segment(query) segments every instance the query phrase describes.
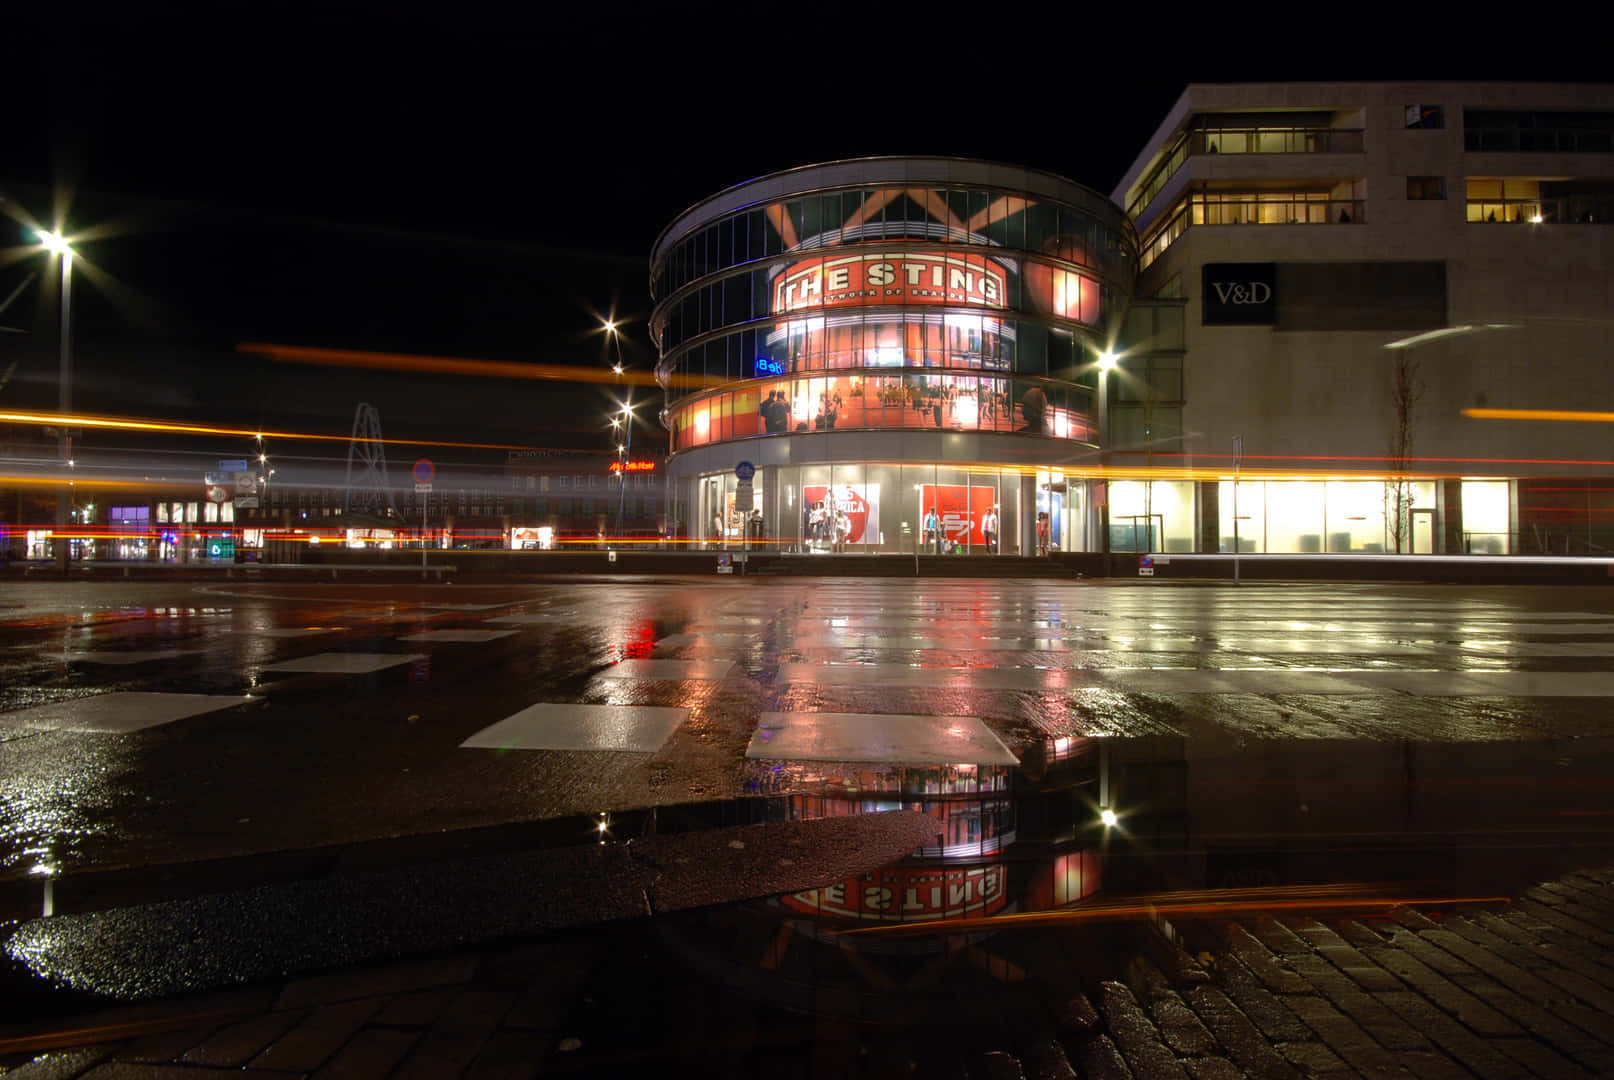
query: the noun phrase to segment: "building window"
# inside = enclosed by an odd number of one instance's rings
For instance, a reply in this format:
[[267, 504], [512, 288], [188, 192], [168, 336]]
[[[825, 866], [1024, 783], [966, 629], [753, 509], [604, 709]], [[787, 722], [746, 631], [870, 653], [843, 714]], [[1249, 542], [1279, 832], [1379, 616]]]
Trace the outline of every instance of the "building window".
[[1407, 176], [1407, 200], [1444, 200], [1446, 196], [1445, 178], [1441, 176]]
[[1405, 109], [1405, 128], [1410, 129], [1440, 129], [1444, 127], [1442, 107], [1438, 105], [1407, 105]]
[[568, 476], [562, 475], [557, 477], [558, 487], [564, 489], [568, 487]]
[[550, 489], [550, 478], [547, 474], [539, 478], [539, 490], [543, 492], [548, 492]]

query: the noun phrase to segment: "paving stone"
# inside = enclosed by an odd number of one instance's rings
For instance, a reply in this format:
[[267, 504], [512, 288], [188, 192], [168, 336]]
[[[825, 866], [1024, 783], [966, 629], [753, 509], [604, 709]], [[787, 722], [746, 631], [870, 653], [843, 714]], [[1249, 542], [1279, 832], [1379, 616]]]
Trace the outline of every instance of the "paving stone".
[[183, 1063], [225, 1067], [244, 1065], [306, 1016], [302, 1011], [268, 1013], [228, 1025], [182, 1055], [180, 1059]]
[[1507, 941], [1527, 947], [1534, 947], [1543, 939], [1534, 933], [1509, 921], [1495, 913], [1487, 911], [1480, 911], [1466, 917], [1475, 925]]
[[1390, 913], [1390, 918], [1402, 926], [1414, 930], [1437, 929], [1439, 924], [1431, 920], [1421, 913], [1409, 907], [1403, 906], [1393, 909]]
[[[1562, 988], [1556, 981], [1543, 979], [1448, 931], [1428, 931], [1421, 936], [1465, 960], [1495, 981], [1511, 990], [1526, 1000], [1542, 1006], [1554, 1006], [1570, 1001], [1575, 994]], [[1598, 1024], [1599, 1029], [1607, 1027], [1609, 1022], [1603, 1021]], [[1600, 995], [1604, 1001], [1608, 1001], [1607, 995]], [[1591, 1002], [1601, 1008], [1600, 1002]]]
[[1099, 1008], [1108, 1029], [1133, 1072], [1148, 1078], [1186, 1078], [1186, 1073], [1162, 1040], [1158, 1031], [1142, 1010], [1124, 984], [1113, 981], [1101, 982], [1101, 997]]
[[1126, 968], [1126, 982], [1138, 1001], [1147, 1003], [1165, 995], [1173, 993], [1170, 982], [1159, 969], [1142, 956], [1134, 956], [1128, 962]]
[[1256, 919], [1246, 920], [1241, 924], [1255, 938], [1270, 951], [1281, 955], [1306, 954], [1311, 951], [1310, 946], [1280, 922], [1269, 917], [1261, 917]]
[[323, 1007], [315, 1010], [251, 1061], [251, 1068], [280, 1069], [298, 1072], [308, 1072], [318, 1068], [336, 1053], [366, 1022], [379, 1008], [380, 1002], [375, 999], [363, 999]]
[[1528, 902], [1537, 903], [1574, 918], [1595, 928], [1606, 937], [1614, 933], [1614, 917], [1599, 909], [1579, 902], [1561, 890], [1550, 890], [1540, 885], [1527, 890], [1520, 899], [1521, 906]]
[[366, 1028], [344, 1045], [328, 1063], [313, 1075], [314, 1080], [364, 1080], [387, 1075], [405, 1055], [419, 1037], [417, 1033], [385, 1028]]
[[275, 1005], [278, 1010], [328, 1004], [351, 999], [385, 996], [428, 987], [467, 982], [474, 975], [476, 958], [469, 955], [455, 955], [337, 973], [293, 981], [283, 989]]
[[1054, 1011], [1056, 1022], [1062, 1029], [1078, 1031], [1091, 1031], [1099, 1025], [1100, 1019], [1096, 1010], [1084, 993], [1077, 993], [1062, 1002]]
[[1238, 923], [1227, 924], [1225, 932], [1230, 951], [1269, 989], [1277, 993], [1308, 993], [1311, 989], [1303, 979], [1278, 961], [1264, 944]]
[[1451, 915], [1445, 920], [1444, 929], [1461, 937], [1475, 947], [1482, 948], [1501, 959], [1527, 970], [1534, 970], [1552, 967], [1551, 962], [1534, 949], [1503, 938], [1469, 919], [1461, 916]]
[[1133, 1073], [1108, 1035], [1100, 1035], [1083, 1043], [1077, 1050], [1077, 1060], [1082, 1076], [1089, 1080], [1133, 1080]]
[[1516, 1064], [1497, 1052], [1486, 1040], [1455, 1021], [1450, 1016], [1410, 990], [1375, 995], [1385, 1005], [1424, 1034], [1438, 1047], [1484, 1080], [1501, 1080], [1521, 1075]]
[[1537, 947], [1540, 955], [1561, 969], [1575, 972], [1606, 988], [1614, 989], [1614, 968], [1555, 944], [1542, 944]]
[[1245, 1073], [1229, 1060], [1221, 1058], [1195, 1058], [1183, 1061], [1184, 1068], [1194, 1080], [1243, 1080]]
[[[1481, 1035], [1496, 1036], [1517, 1036], [1522, 1030], [1510, 1020], [1403, 949], [1391, 947], [1376, 950], [1367, 950], [1376, 963], [1395, 974], [1425, 997], [1456, 1018], [1459, 1023]], [[1422, 942], [1425, 948], [1434, 948]]]
[[1548, 1046], [1529, 1037], [1516, 1038], [1501, 1038], [1489, 1040], [1490, 1045], [1500, 1053], [1524, 1067], [1530, 1076], [1548, 1078], [1552, 1080], [1586, 1080], [1592, 1075]]
[[1393, 1054], [1381, 1046], [1357, 1024], [1327, 1001], [1317, 997], [1296, 996], [1285, 1000], [1285, 1004], [1290, 1008], [1316, 1032], [1319, 1039], [1344, 1060], [1360, 1071], [1398, 1069]]
[[[1381, 1046], [1390, 1050], [1423, 1050], [1429, 1047], [1428, 1041], [1375, 998], [1321, 957], [1290, 957], [1290, 965], [1335, 1006], [1369, 1034]], [[1400, 989], [1403, 984], [1391, 979], [1395, 989]]]
[[465, 989], [455, 995], [438, 1019], [424, 1033], [394, 1074], [400, 1078], [444, 1075], [461, 1071], [478, 1055], [516, 999], [513, 991]]
[[1285, 917], [1277, 920], [1315, 948], [1323, 946], [1339, 947], [1347, 943], [1331, 928], [1311, 917]]
[[108, 1057], [113, 1049], [113, 1045], [97, 1045], [43, 1053], [9, 1069], [0, 1068], [0, 1074], [7, 1080], [71, 1080]]
[[1245, 1015], [1273, 1042], [1312, 1039], [1311, 1030], [1290, 1010], [1283, 1006], [1281, 999], [1263, 986], [1236, 957], [1228, 953], [1217, 967], [1222, 988]]
[[1392, 975], [1380, 968], [1353, 946], [1342, 944], [1338, 946], [1319, 946], [1316, 952], [1363, 989], [1371, 991], [1392, 991], [1401, 989], [1403, 984]]
[[1516, 904], [1517, 909], [1555, 927], [1570, 933], [1601, 949], [1614, 948], [1614, 938], [1597, 927], [1577, 918], [1571, 913], [1521, 897]]
[[208, 1025], [155, 1033], [135, 1039], [113, 1053], [114, 1060], [125, 1062], [169, 1062], [177, 1060], [187, 1051], [203, 1042], [222, 1026], [217, 1023]]
[[1299, 1072], [1281, 1056], [1261, 1033], [1221, 990], [1213, 986], [1199, 986], [1185, 993], [1186, 1001], [1200, 1019], [1226, 1049], [1229, 1057], [1251, 1076], [1276, 1080], [1299, 1080]]
[[1614, 1051], [1569, 1021], [1530, 1002], [1483, 976], [1477, 976], [1459, 978], [1461, 986], [1511, 1018], [1530, 1032], [1576, 1062], [1602, 1075], [1614, 1075]]
[[1354, 1071], [1324, 1043], [1313, 1041], [1292, 1041], [1277, 1044], [1276, 1049], [1289, 1061], [1300, 1068], [1306, 1076], [1355, 1075]]
[[1363, 923], [1352, 919], [1333, 920], [1332, 924], [1344, 941], [1358, 948], [1363, 946], [1376, 947], [1386, 944], [1385, 938]]
[[1606, 1032], [1609, 1028], [1614, 1027], [1614, 992], [1577, 972], [1560, 970], [1544, 970], [1539, 973], [1542, 979], [1608, 1016], [1607, 1026], [1601, 1029]]
[[1178, 1055], [1184, 1057], [1210, 1055], [1218, 1049], [1217, 1041], [1175, 992], [1170, 991], [1148, 1004], [1148, 1012], [1165, 1042]]
[[553, 1041], [546, 1035], [529, 1031], [505, 1030], [494, 1033], [472, 1063], [466, 1074], [467, 1078], [486, 1078], [496, 1080], [537, 1075], [545, 1058], [549, 1056]]
[[1044, 1039], [1033, 1043], [1023, 1048], [1019, 1056], [1021, 1066], [1028, 1080], [1078, 1080], [1078, 1076], [1068, 1059], [1063, 1047], [1056, 1040]]
[[1401, 1052], [1396, 1055], [1396, 1062], [1407, 1074], [1420, 1080], [1469, 1080], [1471, 1073], [1453, 1060], [1435, 1052]]
[[450, 989], [433, 989], [398, 995], [388, 1000], [370, 1021], [374, 1025], [409, 1027], [424, 1027], [437, 1019], [453, 995]]
[[[1391, 936], [1391, 945], [1408, 953], [1430, 968], [1448, 977], [1473, 973], [1474, 969], [1465, 961], [1425, 940], [1417, 933], [1399, 931]], [[1375, 955], [1375, 962], [1379, 962]]]
[[1589, 889], [1571, 875], [1553, 882], [1542, 883], [1539, 887], [1583, 906], [1601, 912], [1605, 917], [1614, 916], [1614, 896], [1605, 892], [1603, 887], [1594, 883]]
[[1588, 878], [1608, 887], [1614, 887], [1614, 866], [1609, 867], [1589, 868], [1576, 871], [1577, 876]]
[[1583, 871], [1578, 871], [1567, 875], [1560, 880], [1582, 891], [1600, 898], [1610, 905], [1614, 907], [1614, 883], [1605, 882], [1590, 874]]

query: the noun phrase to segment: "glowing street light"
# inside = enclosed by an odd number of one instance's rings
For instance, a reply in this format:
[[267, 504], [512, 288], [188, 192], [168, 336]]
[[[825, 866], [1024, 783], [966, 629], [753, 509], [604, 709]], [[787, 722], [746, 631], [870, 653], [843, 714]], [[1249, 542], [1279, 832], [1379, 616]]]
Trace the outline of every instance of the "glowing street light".
[[[65, 417], [72, 412], [71, 376], [72, 372], [70, 307], [71, 299], [71, 271], [75, 253], [65, 236], [55, 232], [41, 230], [36, 233], [40, 244], [51, 256], [60, 259], [61, 269], [60, 358], [59, 369], [59, 410]], [[63, 533], [71, 512], [69, 492], [59, 488], [57, 496], [56, 532], [53, 537], [57, 570], [66, 576], [69, 560], [69, 541]], [[59, 428], [59, 460], [71, 466], [72, 447], [70, 430], [64, 422]]]
[[1118, 817], [1114, 810], [1109, 808], [1104, 808], [1101, 812], [1100, 817], [1102, 824], [1107, 828], [1114, 828], [1118, 823]]

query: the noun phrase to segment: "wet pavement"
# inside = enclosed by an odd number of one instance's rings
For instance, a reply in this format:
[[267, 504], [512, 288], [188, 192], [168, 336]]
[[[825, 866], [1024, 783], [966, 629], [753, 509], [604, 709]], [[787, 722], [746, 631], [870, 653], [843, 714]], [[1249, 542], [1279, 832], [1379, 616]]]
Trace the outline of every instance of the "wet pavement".
[[[1214, 958], [1234, 938], [1189, 905], [1162, 916], [1165, 893], [1263, 891], [1244, 915], [1256, 920], [1287, 903], [1357, 903], [1370, 921], [1405, 903], [1438, 916], [1457, 900], [1471, 923], [1536, 882], [1613, 863], [1614, 593], [1578, 588], [847, 579], [804, 581], [590, 579], [557, 585], [29, 584], [0, 592], [0, 907], [10, 983], [39, 1016], [408, 956], [532, 937], [532, 949], [640, 950], [657, 976], [739, 988], [835, 1027], [885, 1024], [888, 1032], [1017, 1031], [1020, 1042], [1062, 1035], [1078, 997], [1104, 1015], [1062, 1044], [1087, 1074], [1104, 1075], [1097, 1032], [1126, 1056], [1127, 1001], [1104, 980], [1130, 979], [1131, 1009], [1172, 1014], [1173, 940]], [[829, 822], [898, 810], [929, 824], [929, 837], [898, 861], [875, 835], [811, 833]], [[1143, 895], [1150, 917], [1004, 933], [1002, 920], [1082, 910]], [[795, 854], [727, 847], [746, 829], [771, 829]], [[1208, 1053], [1169, 1046], [1176, 1068], [1218, 1076]], [[1371, 947], [1399, 948], [1387, 921]], [[1167, 983], [1137, 974], [1152, 954]], [[659, 861], [654, 844], [695, 845]]]

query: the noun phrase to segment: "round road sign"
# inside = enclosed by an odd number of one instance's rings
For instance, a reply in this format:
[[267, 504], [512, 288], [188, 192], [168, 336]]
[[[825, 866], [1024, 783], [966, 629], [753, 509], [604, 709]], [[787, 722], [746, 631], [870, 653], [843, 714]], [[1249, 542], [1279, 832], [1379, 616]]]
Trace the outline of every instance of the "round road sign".
[[413, 465], [413, 476], [416, 484], [428, 484], [432, 482], [435, 472], [435, 465], [428, 459], [420, 459]]
[[735, 474], [738, 479], [742, 481], [750, 481], [754, 476], [756, 470], [754, 464], [748, 461], [740, 461], [735, 468]]

